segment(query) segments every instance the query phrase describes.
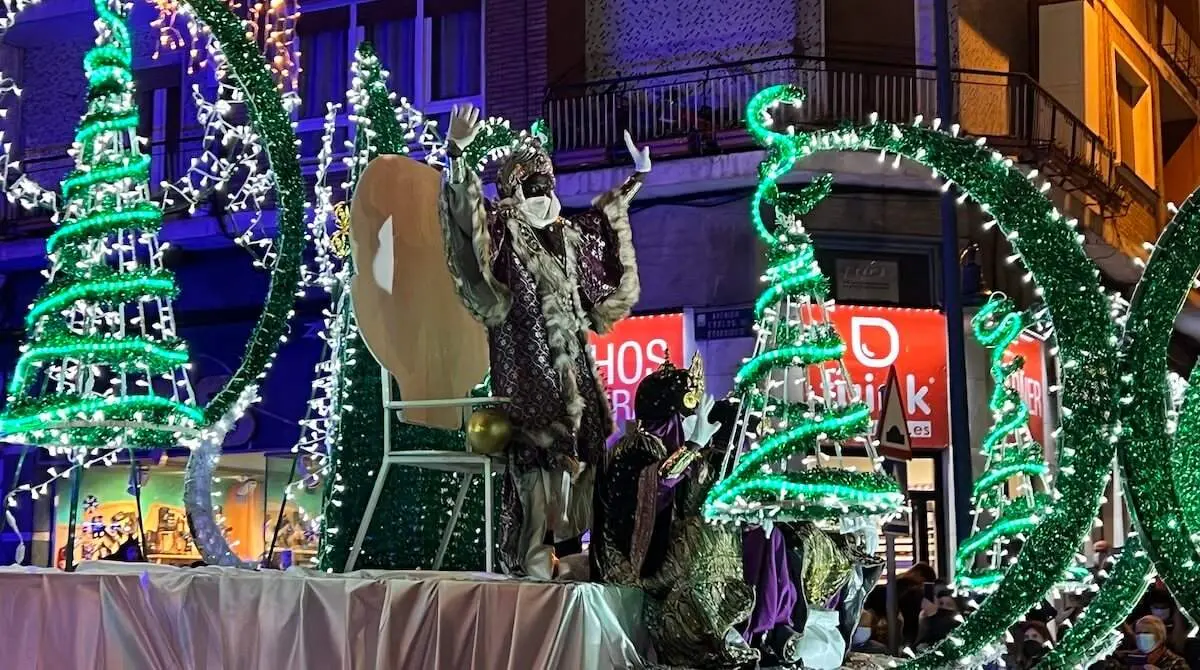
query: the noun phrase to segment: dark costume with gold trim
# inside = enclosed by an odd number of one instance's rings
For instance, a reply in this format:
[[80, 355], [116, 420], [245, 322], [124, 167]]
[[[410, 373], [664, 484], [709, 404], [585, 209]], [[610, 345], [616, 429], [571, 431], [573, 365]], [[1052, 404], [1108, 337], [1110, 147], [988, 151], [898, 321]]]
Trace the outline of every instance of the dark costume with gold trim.
[[616, 444], [598, 481], [591, 553], [594, 575], [598, 580], [641, 589], [646, 593], [646, 622], [661, 664], [694, 668], [737, 668], [756, 661], [759, 655], [742, 640], [733, 627], [747, 617], [753, 605], [753, 591], [742, 579], [740, 535], [705, 523], [700, 512], [713, 476], [697, 445], [685, 445], [682, 414], [695, 407], [703, 388], [697, 388], [696, 375], [666, 365], [639, 384], [635, 402], [638, 421]]
[[480, 177], [459, 159], [452, 159], [441, 202], [449, 265], [464, 304], [488, 328], [492, 394], [511, 399], [508, 407], [515, 434], [509, 448], [510, 464], [503, 487], [501, 563], [509, 571], [549, 578], [550, 548], [541, 543], [547, 533], [557, 541], [578, 537], [589, 527], [594, 476], [613, 428], [610, 409], [587, 344], [588, 331], [605, 332], [636, 303], [640, 289], [628, 215], [629, 202], [641, 181], [637, 177], [595, 199], [590, 210], [540, 228], [531, 225], [522, 209], [524, 183], [539, 178], [554, 186], [550, 156], [533, 140], [501, 160], [497, 183], [499, 202], [485, 202]]

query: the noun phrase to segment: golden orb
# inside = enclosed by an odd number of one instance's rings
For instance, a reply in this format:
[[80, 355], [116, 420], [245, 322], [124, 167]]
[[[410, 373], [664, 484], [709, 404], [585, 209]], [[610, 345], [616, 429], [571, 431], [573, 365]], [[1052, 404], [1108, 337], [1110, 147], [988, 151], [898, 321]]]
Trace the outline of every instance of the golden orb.
[[503, 451], [511, 437], [512, 431], [512, 425], [507, 414], [498, 408], [483, 408], [476, 411], [469, 417], [466, 428], [466, 438], [471, 452], [489, 455], [497, 454]]

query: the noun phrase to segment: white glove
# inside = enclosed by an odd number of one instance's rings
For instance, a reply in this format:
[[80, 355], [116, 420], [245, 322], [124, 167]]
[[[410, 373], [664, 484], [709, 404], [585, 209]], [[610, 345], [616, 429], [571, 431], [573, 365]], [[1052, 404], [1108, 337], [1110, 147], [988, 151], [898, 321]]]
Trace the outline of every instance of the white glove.
[[715, 399], [707, 394], [700, 403], [694, 414], [685, 418], [682, 423], [686, 441], [703, 447], [708, 445], [714, 435], [720, 430], [721, 422], [710, 423], [708, 419], [710, 413], [715, 405]]
[[639, 173], [647, 173], [651, 171], [650, 148], [647, 146], [639, 150], [628, 130], [624, 131], [624, 138], [626, 146], [633, 160], [635, 171]]
[[452, 106], [447, 139], [455, 145], [460, 152], [472, 143], [484, 125], [480, 118], [479, 110], [470, 103], [464, 103], [461, 107], [457, 105]]

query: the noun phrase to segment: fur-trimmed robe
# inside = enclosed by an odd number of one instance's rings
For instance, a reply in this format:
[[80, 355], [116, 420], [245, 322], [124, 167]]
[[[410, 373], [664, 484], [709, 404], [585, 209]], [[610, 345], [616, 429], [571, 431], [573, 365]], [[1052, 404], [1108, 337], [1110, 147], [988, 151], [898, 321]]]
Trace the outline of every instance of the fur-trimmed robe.
[[[588, 345], [588, 331], [606, 332], [634, 306], [640, 290], [628, 213], [629, 201], [636, 190], [635, 179], [595, 198], [589, 211], [559, 221], [540, 232], [526, 224], [514, 198], [489, 203], [483, 198], [481, 179], [471, 170], [452, 164], [452, 174], [442, 191], [441, 211], [450, 268], [465, 306], [488, 327], [492, 393], [510, 399], [508, 410], [516, 434], [508, 449], [515, 476], [534, 470], [571, 473], [575, 480], [569, 491], [554, 487], [549, 506], [560, 514], [549, 526], [558, 538], [576, 537], [589, 527], [594, 469], [604, 456], [607, 438], [613, 431], [611, 412]], [[506, 478], [506, 498], [516, 480]], [[511, 505], [506, 505], [506, 516], [513, 513]]]

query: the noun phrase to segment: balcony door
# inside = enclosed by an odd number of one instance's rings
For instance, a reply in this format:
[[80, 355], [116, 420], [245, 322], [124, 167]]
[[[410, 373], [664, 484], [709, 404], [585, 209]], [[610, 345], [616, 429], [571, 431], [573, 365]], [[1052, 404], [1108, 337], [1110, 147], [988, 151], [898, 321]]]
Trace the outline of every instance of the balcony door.
[[[878, 112], [882, 118], [898, 121], [909, 121], [919, 110], [920, 86], [917, 75], [917, 7], [923, 0], [838, 0], [824, 3], [825, 48], [827, 79], [822, 93], [827, 99], [813, 102], [826, 122], [834, 122], [848, 118], [863, 122], [871, 112]], [[928, 84], [934, 85], [931, 75]], [[922, 33], [932, 35], [930, 30]]]

